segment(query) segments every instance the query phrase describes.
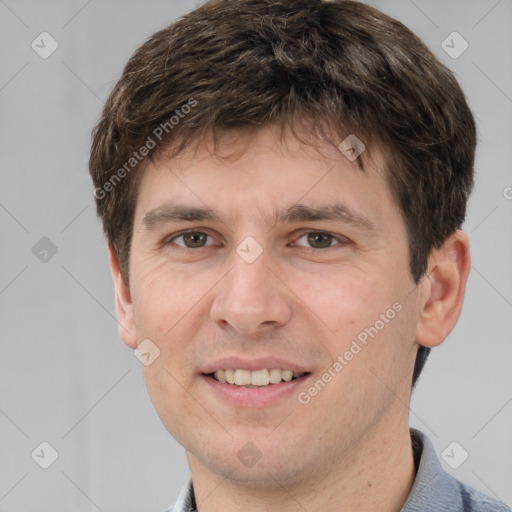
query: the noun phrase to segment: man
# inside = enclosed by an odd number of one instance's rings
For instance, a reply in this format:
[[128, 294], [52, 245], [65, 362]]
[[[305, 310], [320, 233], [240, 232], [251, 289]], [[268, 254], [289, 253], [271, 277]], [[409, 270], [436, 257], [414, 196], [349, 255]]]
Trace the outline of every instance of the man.
[[342, 0], [212, 0], [151, 37], [131, 58], [106, 104], [94, 134], [90, 163], [98, 209], [108, 241], [121, 337], [130, 348], [139, 348], [148, 391], [162, 422], [186, 450], [192, 477], [172, 510], [227, 511], [505, 511], [509, 508], [454, 480], [443, 471], [427, 437], [408, 427], [408, 403], [429, 350], [443, 342], [459, 318], [470, 264], [468, 237], [460, 230], [472, 182], [476, 140], [474, 120], [457, 81], [413, 33], [398, 22], [362, 3]]

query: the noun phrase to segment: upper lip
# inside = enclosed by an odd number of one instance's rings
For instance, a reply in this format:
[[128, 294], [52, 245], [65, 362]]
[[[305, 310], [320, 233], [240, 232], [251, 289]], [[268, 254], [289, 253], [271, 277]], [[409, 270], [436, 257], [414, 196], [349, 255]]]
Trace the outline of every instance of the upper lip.
[[275, 369], [290, 370], [299, 373], [307, 373], [308, 371], [304, 366], [278, 357], [254, 357], [250, 359], [233, 356], [234, 357], [226, 357], [218, 359], [207, 364], [201, 370], [203, 374], [210, 374], [216, 372], [214, 371], [229, 369], [243, 369], [253, 371], [263, 369]]

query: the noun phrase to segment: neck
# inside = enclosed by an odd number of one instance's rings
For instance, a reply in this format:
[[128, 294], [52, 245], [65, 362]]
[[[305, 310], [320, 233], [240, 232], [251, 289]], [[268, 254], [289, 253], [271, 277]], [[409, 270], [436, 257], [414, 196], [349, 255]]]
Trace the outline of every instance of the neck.
[[212, 473], [193, 455], [187, 453], [193, 481], [198, 512], [234, 512], [242, 509], [247, 512], [258, 512], [279, 510], [283, 512], [295, 512], [299, 510], [317, 510], [343, 512], [362, 512], [378, 510], [382, 512], [399, 512], [411, 489], [415, 476], [415, 469], [410, 437], [407, 421], [401, 421], [401, 424], [377, 426], [361, 439], [341, 461], [321, 461], [315, 474], [303, 479], [298, 478], [292, 485], [281, 485], [276, 477], [276, 486], [271, 489], [258, 487]]

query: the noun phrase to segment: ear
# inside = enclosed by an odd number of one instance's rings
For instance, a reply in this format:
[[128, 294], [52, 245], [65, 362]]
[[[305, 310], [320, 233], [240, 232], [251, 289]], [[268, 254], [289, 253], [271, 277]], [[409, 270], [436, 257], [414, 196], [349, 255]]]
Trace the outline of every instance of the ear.
[[124, 279], [121, 272], [117, 255], [115, 251], [109, 243], [109, 257], [110, 265], [115, 287], [115, 292], [116, 310], [120, 337], [127, 346], [133, 349], [137, 348], [137, 341], [133, 305], [129, 288]]
[[421, 288], [420, 318], [416, 328], [416, 341], [421, 345], [427, 347], [439, 346], [445, 339], [454, 327], [459, 317], [462, 307], [467, 280], [471, 265], [468, 236], [463, 231], [458, 230], [448, 238], [440, 249], [434, 250], [429, 258], [427, 273], [420, 284]]

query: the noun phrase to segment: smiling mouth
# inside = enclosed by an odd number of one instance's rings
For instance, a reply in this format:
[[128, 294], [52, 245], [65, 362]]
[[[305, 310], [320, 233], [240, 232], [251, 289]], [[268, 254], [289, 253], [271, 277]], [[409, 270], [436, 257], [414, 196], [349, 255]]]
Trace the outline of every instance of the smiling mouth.
[[219, 370], [209, 374], [207, 376], [223, 384], [227, 384], [235, 386], [250, 388], [260, 388], [291, 381], [296, 380], [309, 375], [309, 372], [295, 372], [285, 369], [277, 369], [262, 369], [253, 371], [242, 369], [231, 369]]

